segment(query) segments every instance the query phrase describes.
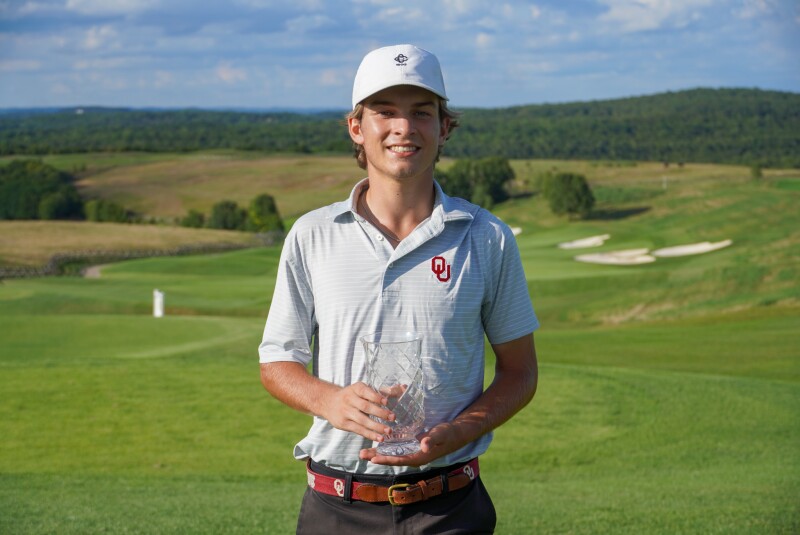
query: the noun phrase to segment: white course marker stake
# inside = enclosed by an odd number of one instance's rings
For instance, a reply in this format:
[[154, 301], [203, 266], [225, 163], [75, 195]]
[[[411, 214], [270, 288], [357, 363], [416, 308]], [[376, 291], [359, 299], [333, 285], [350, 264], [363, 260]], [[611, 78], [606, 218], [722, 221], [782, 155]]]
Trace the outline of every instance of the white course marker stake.
[[153, 290], [153, 316], [156, 318], [160, 318], [164, 316], [164, 293], [157, 289]]

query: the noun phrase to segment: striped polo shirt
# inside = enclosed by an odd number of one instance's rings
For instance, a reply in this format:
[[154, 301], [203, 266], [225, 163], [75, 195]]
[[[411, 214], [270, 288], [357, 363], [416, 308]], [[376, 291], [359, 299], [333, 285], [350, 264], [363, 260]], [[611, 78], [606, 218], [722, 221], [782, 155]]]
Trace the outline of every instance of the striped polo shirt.
[[[364, 179], [355, 186], [348, 200], [317, 209], [299, 218], [285, 238], [275, 289], [259, 351], [260, 363], [287, 361], [312, 366], [313, 375], [342, 387], [365, 379], [365, 354], [358, 338], [377, 331], [415, 331], [423, 334], [422, 361], [425, 380], [426, 429], [453, 419], [483, 393], [484, 382], [484, 333], [492, 345], [507, 342], [535, 331], [539, 324], [531, 303], [516, 241], [509, 227], [486, 210], [464, 200], [446, 196], [436, 182], [433, 213], [394, 249], [381, 232], [355, 212], [356, 201], [369, 179]], [[296, 459], [309, 458], [333, 468], [351, 472], [384, 474], [413, 472], [468, 460], [485, 452], [493, 437], [489, 433], [461, 449], [420, 468], [379, 466], [359, 459], [359, 451], [374, 444], [353, 433], [338, 430], [323, 419], [315, 416], [308, 434], [293, 449]]]

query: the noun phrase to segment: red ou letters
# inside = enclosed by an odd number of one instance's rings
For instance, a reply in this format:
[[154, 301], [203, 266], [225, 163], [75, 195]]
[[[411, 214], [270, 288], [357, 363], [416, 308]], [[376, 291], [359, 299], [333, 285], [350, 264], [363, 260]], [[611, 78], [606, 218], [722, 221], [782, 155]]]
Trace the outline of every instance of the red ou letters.
[[440, 256], [432, 257], [431, 268], [434, 274], [436, 274], [438, 280], [442, 282], [446, 282], [450, 280], [451, 274], [451, 266], [447, 262], [445, 258]]

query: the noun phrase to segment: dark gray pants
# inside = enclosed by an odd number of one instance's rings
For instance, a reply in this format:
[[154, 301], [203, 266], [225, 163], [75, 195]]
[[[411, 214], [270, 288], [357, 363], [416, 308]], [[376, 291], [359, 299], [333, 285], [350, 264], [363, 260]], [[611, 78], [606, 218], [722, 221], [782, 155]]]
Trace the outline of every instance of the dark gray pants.
[[298, 535], [329, 534], [347, 535], [364, 533], [377, 534], [468, 534], [493, 533], [496, 523], [496, 512], [488, 492], [479, 477], [465, 487], [428, 500], [403, 506], [393, 506], [388, 503], [371, 503], [359, 501], [346, 502], [343, 498], [322, 494], [307, 487], [302, 503], [297, 528]]

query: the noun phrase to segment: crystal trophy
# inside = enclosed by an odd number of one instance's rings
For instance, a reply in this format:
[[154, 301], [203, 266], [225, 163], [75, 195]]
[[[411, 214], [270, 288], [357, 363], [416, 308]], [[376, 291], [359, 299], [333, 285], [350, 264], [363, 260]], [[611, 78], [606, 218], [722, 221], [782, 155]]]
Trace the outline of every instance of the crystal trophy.
[[377, 451], [379, 455], [400, 456], [416, 453], [420, 450], [420, 444], [416, 436], [423, 428], [425, 420], [424, 405], [424, 382], [421, 361], [421, 349], [422, 335], [414, 332], [397, 333], [387, 332], [378, 332], [360, 338], [364, 347], [366, 358], [367, 384], [376, 391], [388, 399], [386, 407], [395, 414], [395, 421], [386, 421], [376, 417], [372, 417], [390, 428], [390, 432], [383, 436], [383, 441], [378, 444]]

